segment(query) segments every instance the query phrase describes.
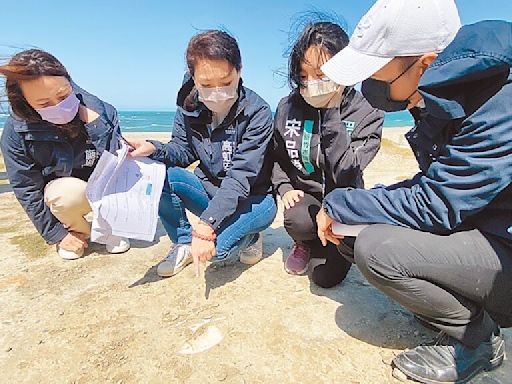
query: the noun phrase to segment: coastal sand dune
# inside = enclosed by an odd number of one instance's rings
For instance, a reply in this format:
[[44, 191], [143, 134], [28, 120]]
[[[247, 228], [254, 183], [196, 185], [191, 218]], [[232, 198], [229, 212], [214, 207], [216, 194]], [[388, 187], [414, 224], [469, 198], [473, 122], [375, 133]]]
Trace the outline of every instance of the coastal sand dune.
[[[411, 315], [370, 286], [354, 267], [342, 286], [330, 290], [320, 289], [310, 282], [309, 276], [293, 277], [284, 273], [282, 265], [291, 245], [282, 224], [282, 205], [276, 221], [264, 234], [264, 260], [252, 267], [237, 265], [220, 269], [207, 268], [202, 278], [195, 278], [190, 268], [169, 280], [156, 277], [155, 266], [168, 250], [170, 243], [160, 225], [155, 245], [137, 242], [127, 254], [107, 255], [101, 246], [93, 245], [85, 258], [71, 262], [60, 261], [51, 248], [43, 244], [10, 191], [4, 173], [0, 173], [0, 243], [3, 251], [0, 265], [0, 382], [7, 383], [322, 383], [397, 383], [391, 374], [390, 361], [398, 351], [428, 340], [433, 335], [415, 323]], [[377, 183], [393, 183], [416, 173], [416, 164], [411, 153], [396, 136], [400, 132], [387, 130], [382, 149], [366, 173], [367, 186]], [[149, 135], [164, 140], [166, 135]]]

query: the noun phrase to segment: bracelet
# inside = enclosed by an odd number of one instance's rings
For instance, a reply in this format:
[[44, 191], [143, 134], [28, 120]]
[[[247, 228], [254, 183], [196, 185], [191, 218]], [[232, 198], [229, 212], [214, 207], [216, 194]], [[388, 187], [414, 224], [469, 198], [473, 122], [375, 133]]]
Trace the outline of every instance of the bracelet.
[[192, 236], [200, 239], [206, 241], [214, 241], [216, 238], [216, 234], [214, 233], [210, 236], [204, 235], [199, 233], [194, 230], [192, 230]]

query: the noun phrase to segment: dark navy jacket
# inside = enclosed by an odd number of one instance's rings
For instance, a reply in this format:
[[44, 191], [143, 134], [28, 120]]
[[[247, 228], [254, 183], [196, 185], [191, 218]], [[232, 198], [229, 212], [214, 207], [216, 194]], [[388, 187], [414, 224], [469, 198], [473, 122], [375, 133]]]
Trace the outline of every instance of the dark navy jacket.
[[195, 172], [211, 199], [207, 208], [201, 216], [201, 220], [207, 223], [216, 229], [236, 211], [240, 201], [252, 195], [265, 195], [271, 192], [271, 160], [267, 154], [272, 135], [272, 114], [269, 105], [255, 93], [240, 83], [238, 100], [222, 123], [212, 131], [210, 127], [212, 117], [211, 112], [201, 103], [196, 100], [197, 106], [190, 112], [184, 106], [194, 86], [193, 80], [188, 77], [178, 95], [177, 109], [171, 141], [165, 144], [152, 140], [157, 149], [152, 158], [172, 166], [187, 167], [199, 159], [199, 164]]
[[[52, 214], [44, 202], [44, 188], [47, 183], [54, 178], [71, 176], [81, 154], [85, 162], [85, 139], [82, 144], [72, 146], [69, 138], [59, 130], [58, 126], [45, 121], [34, 123], [27, 123], [10, 116], [5, 124], [0, 143], [11, 185], [18, 200], [46, 242], [53, 244], [60, 242], [68, 233], [66, 229]], [[99, 114], [98, 118], [92, 122], [84, 125], [91, 143], [100, 154], [105, 150], [113, 152], [119, 148], [120, 132], [117, 113], [114, 107], [100, 100], [72, 83], [73, 90], [82, 104]]]
[[[372, 107], [360, 93], [353, 89], [347, 88], [340, 107], [325, 109], [317, 109], [308, 104], [297, 90], [280, 101], [274, 120], [274, 157], [273, 183], [275, 190], [282, 196], [289, 191], [295, 189], [319, 196], [323, 201], [324, 194], [338, 187], [364, 187], [363, 178], [363, 171], [376, 155], [380, 147], [384, 113]], [[308, 135], [308, 129], [311, 136], [309, 148], [303, 148], [304, 135]], [[303, 159], [307, 154], [310, 166], [308, 171]], [[312, 128], [306, 129], [308, 121]]]
[[427, 70], [420, 81], [419, 90], [425, 101], [426, 109], [417, 125], [407, 136], [422, 171], [412, 179], [386, 188], [377, 188], [370, 191], [342, 189], [336, 190], [327, 196], [325, 204], [328, 214], [336, 220], [349, 224], [372, 223], [383, 223], [403, 226], [438, 234], [447, 234], [464, 229], [477, 229], [484, 233], [512, 241], [512, 24], [500, 21], [486, 21], [462, 27], [454, 40], [438, 57]]

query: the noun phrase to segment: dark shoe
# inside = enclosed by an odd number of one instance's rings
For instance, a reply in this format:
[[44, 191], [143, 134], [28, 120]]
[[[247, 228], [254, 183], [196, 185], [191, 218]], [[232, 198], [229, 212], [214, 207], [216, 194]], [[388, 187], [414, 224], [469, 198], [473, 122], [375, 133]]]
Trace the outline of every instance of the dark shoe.
[[350, 263], [341, 256], [337, 255], [334, 255], [327, 258], [325, 263], [315, 267], [312, 274], [312, 279], [315, 284], [323, 288], [331, 288], [337, 285], [343, 281], [351, 267], [351, 263]]
[[292, 249], [285, 262], [284, 267], [285, 271], [290, 274], [295, 275], [301, 275], [305, 273], [308, 269], [309, 264], [311, 256], [311, 251], [309, 247], [305, 244], [295, 243]]
[[464, 345], [457, 340], [441, 332], [433, 345], [420, 346], [400, 354], [393, 360], [394, 366], [410, 378], [419, 382], [428, 384], [451, 383], [461, 384], [466, 383], [480, 372], [493, 370], [502, 364], [505, 352], [504, 340], [499, 329], [488, 340], [482, 343], [476, 348], [470, 348]]

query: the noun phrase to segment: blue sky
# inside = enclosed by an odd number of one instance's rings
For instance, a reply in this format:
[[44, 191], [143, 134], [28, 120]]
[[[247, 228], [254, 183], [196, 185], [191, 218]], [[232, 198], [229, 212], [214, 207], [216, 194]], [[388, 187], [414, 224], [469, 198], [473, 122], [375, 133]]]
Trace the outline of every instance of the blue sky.
[[[240, 45], [244, 64], [243, 77], [246, 85], [257, 92], [275, 107], [280, 98], [289, 92], [281, 76], [275, 76], [275, 71], [286, 67], [286, 60], [283, 56], [287, 43], [290, 25], [297, 15], [312, 8], [336, 13], [344, 19], [350, 33], [360, 18], [374, 2], [370, 0], [325, 0], [315, 1], [285, 0], [233, 1], [221, 0], [169, 1], [157, 0], [116, 2], [103, 0], [75, 1], [56, 0], [32, 1], [5, 1], [2, 5], [2, 24], [0, 38], [0, 57], [10, 52], [9, 46], [24, 48], [35, 46], [51, 52], [63, 62], [78, 84], [121, 110], [175, 110], [175, 96], [185, 69], [184, 52], [189, 38], [199, 30], [223, 27], [235, 35]], [[484, 19], [501, 19], [512, 20], [512, 0], [458, 0], [458, 6], [464, 24]]]

